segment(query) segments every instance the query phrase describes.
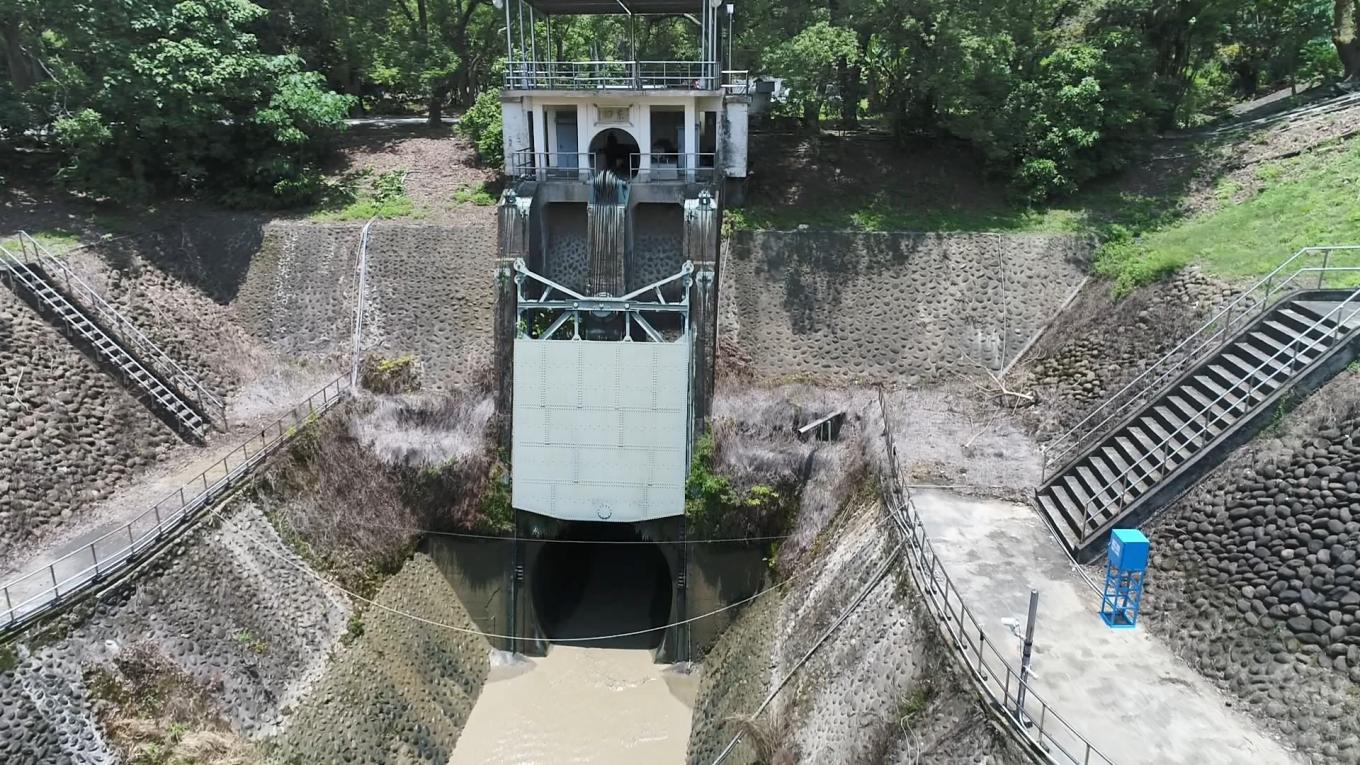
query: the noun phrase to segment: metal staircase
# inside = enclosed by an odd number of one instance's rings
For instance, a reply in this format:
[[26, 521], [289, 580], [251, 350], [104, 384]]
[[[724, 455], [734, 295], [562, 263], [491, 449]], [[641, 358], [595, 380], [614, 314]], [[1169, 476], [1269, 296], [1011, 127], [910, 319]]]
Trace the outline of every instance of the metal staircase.
[[1309, 393], [1347, 365], [1360, 350], [1360, 291], [1346, 286], [1360, 282], [1360, 265], [1337, 265], [1342, 254], [1360, 261], [1360, 247], [1310, 249], [1299, 252], [1227, 306], [1197, 331], [1068, 431], [1045, 447], [1045, 481], [1036, 493], [1037, 504], [1069, 551], [1080, 560], [1100, 555], [1111, 528], [1139, 525], [1194, 484], [1199, 477], [1265, 426], [1290, 396]]
[[225, 405], [208, 391], [68, 267], [25, 232], [19, 235], [19, 252], [0, 246], [0, 273], [7, 273], [12, 287], [31, 296], [40, 308], [59, 320], [67, 333], [82, 338], [98, 356], [118, 370], [188, 435], [202, 440], [214, 424], [225, 426]]

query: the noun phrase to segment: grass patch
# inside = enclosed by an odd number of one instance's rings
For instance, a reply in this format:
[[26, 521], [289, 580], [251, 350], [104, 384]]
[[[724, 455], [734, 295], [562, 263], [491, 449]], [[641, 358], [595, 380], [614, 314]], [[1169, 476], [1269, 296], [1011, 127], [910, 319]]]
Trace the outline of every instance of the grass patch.
[[208, 688], [200, 685], [148, 644], [137, 644], [117, 656], [111, 665], [88, 666], [83, 670], [84, 681], [108, 740], [119, 753], [122, 761], [137, 765], [223, 765], [257, 761], [249, 745], [234, 734]]
[[[1310, 246], [1360, 243], [1360, 139], [1353, 139], [1326, 149], [1318, 149], [1301, 156], [1264, 164], [1255, 174], [1270, 184], [1247, 200], [1145, 230], [1141, 236], [1112, 240], [1097, 254], [1097, 272], [1114, 280], [1119, 294], [1163, 278], [1192, 263], [1227, 279], [1242, 279], [1266, 274], [1298, 249]], [[1234, 185], [1225, 183], [1219, 187], [1220, 198], [1238, 193]], [[1360, 264], [1360, 253], [1353, 258]]]
[[[54, 255], [59, 255], [80, 245], [79, 236], [72, 232], [60, 229], [27, 232], [33, 239]], [[21, 248], [21, 242], [19, 236], [12, 236], [0, 240], [0, 245], [17, 254]]]
[[308, 216], [314, 220], [332, 222], [366, 220], [373, 218], [388, 219], [420, 217], [405, 189], [406, 170], [394, 170], [375, 175], [371, 171], [365, 170], [342, 177], [326, 195], [321, 205]]
[[456, 190], [453, 195], [453, 201], [457, 204], [472, 204], [478, 206], [492, 206], [498, 203], [498, 195], [488, 188], [487, 184], [480, 185], [465, 185]]

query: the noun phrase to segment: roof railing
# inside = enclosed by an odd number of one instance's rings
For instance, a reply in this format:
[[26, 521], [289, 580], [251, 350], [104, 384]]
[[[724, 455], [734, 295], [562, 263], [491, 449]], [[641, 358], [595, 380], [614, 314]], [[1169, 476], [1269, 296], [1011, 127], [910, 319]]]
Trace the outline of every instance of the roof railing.
[[577, 61], [513, 60], [506, 63], [504, 73], [504, 88], [512, 90], [684, 90], [715, 91], [720, 89], [721, 83], [717, 62], [709, 61], [617, 60]]

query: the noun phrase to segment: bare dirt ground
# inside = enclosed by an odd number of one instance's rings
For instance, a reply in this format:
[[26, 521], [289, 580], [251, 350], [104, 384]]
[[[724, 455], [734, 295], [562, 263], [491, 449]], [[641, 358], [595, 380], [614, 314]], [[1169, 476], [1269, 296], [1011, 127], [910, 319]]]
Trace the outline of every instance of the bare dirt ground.
[[472, 221], [482, 221], [494, 216], [494, 207], [455, 201], [454, 194], [461, 189], [487, 189], [493, 196], [499, 192], [496, 168], [478, 166], [471, 144], [463, 137], [453, 134], [450, 126], [428, 127], [422, 125], [372, 126], [351, 127], [342, 140], [342, 160], [337, 167], [341, 172], [369, 170], [375, 174], [393, 171], [407, 172], [405, 187], [420, 217], [430, 223], [455, 225]]

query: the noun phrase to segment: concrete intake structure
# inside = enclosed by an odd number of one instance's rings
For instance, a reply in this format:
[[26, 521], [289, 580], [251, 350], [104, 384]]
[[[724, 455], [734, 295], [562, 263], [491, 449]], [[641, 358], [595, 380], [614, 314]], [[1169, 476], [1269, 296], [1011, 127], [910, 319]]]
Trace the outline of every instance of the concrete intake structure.
[[[509, 53], [502, 102], [507, 176], [511, 179], [499, 207], [500, 227], [495, 363], [500, 440], [512, 453], [511, 490], [518, 535], [529, 539], [515, 542], [505, 607], [515, 650], [542, 651], [565, 627], [545, 606], [544, 592], [563, 585], [556, 580], [567, 558], [536, 540], [562, 538], [581, 543], [645, 544], [657, 538], [678, 544], [630, 557], [600, 554], [567, 568], [590, 578], [601, 573], [590, 567], [607, 559], [622, 563], [610, 576], [648, 578], [652, 570], [665, 580], [668, 593], [645, 607], [658, 625], [686, 620], [685, 483], [695, 439], [704, 429], [713, 389], [718, 241], [722, 199], [746, 179], [746, 96], [728, 88], [719, 59], [717, 5], [695, 2], [691, 10], [700, 28], [697, 60], [689, 62], [624, 62], [619, 66], [540, 60], [536, 41], [507, 38]], [[542, 17], [549, 34], [555, 16], [621, 12], [616, 6], [511, 0], [505, 4], [506, 20]], [[662, 641], [642, 640], [671, 660], [689, 658], [688, 633], [672, 627]], [[684, 3], [661, 0], [628, 5], [628, 14], [674, 15]]]

